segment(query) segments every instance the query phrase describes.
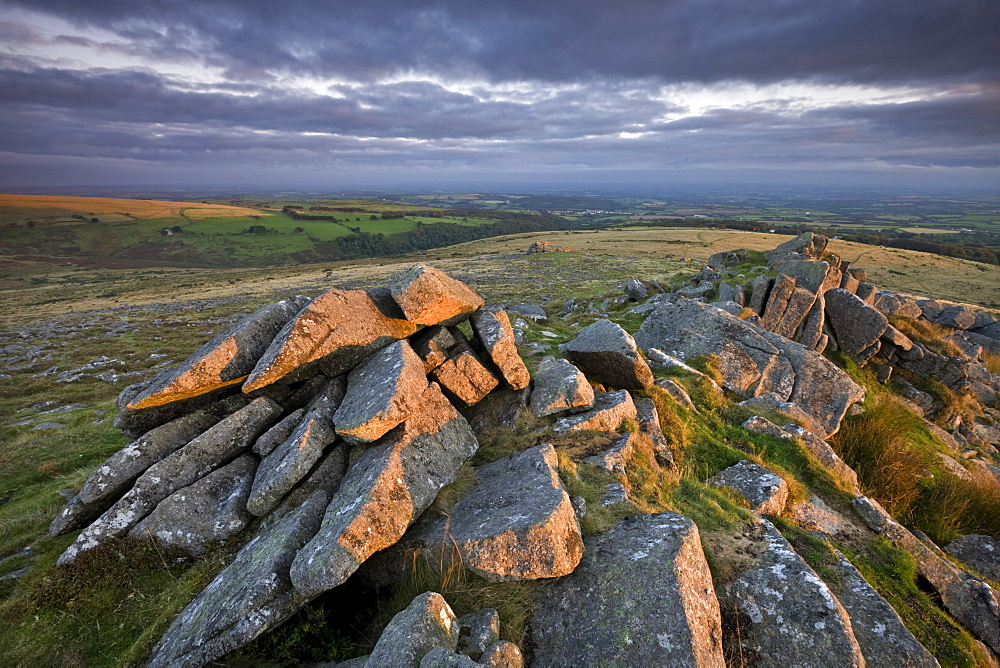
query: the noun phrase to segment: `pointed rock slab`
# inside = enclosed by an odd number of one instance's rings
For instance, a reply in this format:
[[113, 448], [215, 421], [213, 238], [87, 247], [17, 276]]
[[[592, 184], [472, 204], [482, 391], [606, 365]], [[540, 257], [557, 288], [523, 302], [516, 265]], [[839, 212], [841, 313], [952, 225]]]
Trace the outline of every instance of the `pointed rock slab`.
[[756, 657], [760, 665], [837, 666], [865, 666], [865, 661], [847, 613], [826, 585], [792, 548], [774, 526], [765, 520], [758, 520], [762, 526], [766, 549], [751, 568], [726, 588], [726, 597], [741, 613], [740, 644], [746, 653]]
[[820, 257], [825, 250], [828, 243], [828, 238], [822, 235], [811, 232], [805, 232], [795, 238], [781, 244], [774, 249], [763, 253], [766, 259], [772, 263], [792, 255], [799, 255], [807, 259], [815, 259]]
[[951, 562], [939, 555], [904, 527], [895, 521], [879, 503], [862, 495], [853, 500], [852, 507], [869, 528], [885, 537], [897, 547], [910, 553], [916, 562], [919, 572], [939, 594], [948, 612], [988, 646], [995, 653], [1000, 652], [1000, 595], [987, 584], [966, 573]]
[[407, 320], [418, 325], [454, 325], [468, 318], [471, 314], [484, 306], [483, 299], [464, 283], [450, 277], [438, 269], [424, 265], [417, 265], [395, 275], [389, 279], [389, 289], [393, 298], [402, 310]]
[[420, 398], [427, 386], [423, 363], [406, 341], [398, 341], [381, 350], [351, 372], [348, 378], [346, 395], [333, 417], [337, 434], [351, 444], [374, 442], [420, 408]]
[[862, 366], [879, 350], [879, 339], [886, 331], [889, 322], [879, 311], [865, 303], [855, 295], [842, 288], [836, 288], [825, 293], [826, 309], [827, 318], [832, 327], [837, 339], [838, 348]]
[[780, 273], [776, 279], [761, 317], [761, 326], [769, 331], [773, 331], [779, 323], [787, 308], [796, 288], [795, 278]]
[[793, 338], [795, 334], [800, 328], [813, 308], [817, 299], [817, 295], [809, 290], [796, 286], [784, 310], [773, 327], [764, 327], [786, 338]]
[[257, 471], [247, 503], [247, 509], [257, 517], [263, 517], [272, 511], [295, 485], [306, 476], [327, 449], [337, 439], [331, 418], [344, 397], [344, 379], [340, 377], [329, 381], [327, 387], [308, 407], [301, 421], [281, 444], [265, 457]]
[[559, 577], [572, 572], [583, 554], [583, 541], [570, 498], [559, 480], [557, 455], [552, 445], [542, 444], [477, 469], [478, 480], [475, 487], [454, 505], [448, 517], [437, 518], [414, 530], [414, 540], [404, 539], [394, 563], [411, 562], [413, 555], [420, 554], [431, 564], [448, 563], [454, 548], [466, 568], [487, 580], [495, 582]]
[[208, 393], [221, 388], [243, 382], [253, 369], [282, 327], [297, 314], [309, 300], [306, 296], [295, 296], [264, 307], [218, 335], [199, 349], [178, 366], [159, 373], [142, 392], [128, 403], [127, 410], [138, 410], [160, 406]]
[[652, 385], [653, 377], [649, 367], [639, 352], [634, 338], [618, 325], [608, 320], [599, 320], [582, 329], [574, 339], [560, 346], [560, 351], [585, 374], [612, 388], [619, 389], [642, 389]]
[[669, 469], [675, 466], [674, 457], [668, 445], [660, 424], [658, 412], [652, 400], [647, 398], [634, 399], [637, 414], [636, 418], [639, 426], [639, 434], [649, 439], [655, 459], [659, 465]]
[[534, 386], [530, 400], [530, 407], [535, 416], [538, 417], [565, 412], [577, 412], [591, 408], [594, 403], [594, 391], [581, 371], [566, 360], [545, 356], [540, 362], [534, 378]]
[[532, 620], [533, 664], [543, 666], [615, 665], [624, 666], [724, 666], [720, 613], [697, 527], [690, 519], [672, 512], [630, 517], [603, 534], [587, 540], [583, 559], [572, 575], [538, 584], [535, 599], [535, 610]]
[[321, 485], [306, 500], [275, 524], [262, 529], [236, 556], [233, 560], [176, 618], [154, 649], [149, 666], [153, 668], [171, 668], [175, 666], [199, 666], [209, 663], [246, 644], [261, 634], [278, 626], [305, 606], [311, 600], [294, 592], [288, 574], [291, 563], [299, 549], [312, 538], [319, 526], [336, 485]]
[[460, 626], [454, 613], [443, 597], [436, 592], [427, 592], [416, 597], [405, 610], [396, 614], [386, 627], [375, 646], [366, 665], [406, 668], [418, 668], [424, 656], [434, 649], [439, 647], [454, 652], [459, 640]]
[[297, 556], [291, 570], [291, 577], [297, 591], [306, 596], [314, 596], [343, 582], [372, 554], [397, 542], [404, 532], [430, 504], [444, 485], [450, 483], [461, 466], [478, 448], [478, 443], [468, 424], [446, 399], [437, 385], [431, 383], [420, 400], [421, 409], [401, 425], [364, 451], [350, 467], [335, 497], [328, 508], [320, 531]]
[[253, 447], [253, 452], [259, 456], [265, 457], [272, 452], [287, 439], [288, 439], [296, 428], [301, 423], [306, 412], [306, 408], [299, 408], [288, 415], [258, 438]]
[[82, 552], [94, 549], [112, 538], [123, 535], [147, 515], [164, 499], [177, 490], [191, 484], [248, 449], [261, 433], [277, 421], [283, 409], [269, 398], [259, 398], [215, 425], [182, 447], [149, 468], [136, 482], [133, 488], [91, 525], [86, 528], [58, 559], [59, 566], [71, 563]]
[[325, 374], [333, 378], [347, 371], [376, 351], [395, 341], [412, 335], [416, 330], [415, 323], [408, 322], [385, 290], [354, 290], [348, 291], [332, 289], [316, 297], [282, 328], [256, 365], [242, 388], [245, 394], [279, 381], [298, 380], [305, 370], [321, 362]]
[[62, 535], [86, 526], [96, 519], [129, 490], [141, 474], [154, 464], [175, 451], [218, 422], [223, 416], [206, 409], [179, 418], [148, 432], [113, 455], [94, 471], [84, 484], [80, 491], [55, 518], [49, 528], [49, 536]]
[[519, 354], [514, 335], [507, 313], [498, 308], [478, 310], [472, 317], [472, 325], [488, 357], [500, 372], [500, 374], [510, 387], [517, 390], [527, 387], [530, 381], [529, 372]]
[[709, 479], [708, 484], [728, 487], [736, 491], [749, 502], [751, 510], [758, 513], [778, 515], [784, 511], [789, 491], [787, 483], [779, 476], [757, 464], [746, 460], [742, 460], [735, 465], [728, 467]]
[[580, 430], [591, 430], [611, 432], [617, 432], [624, 419], [636, 419], [637, 413], [636, 408], [631, 396], [626, 389], [612, 392], [595, 392], [594, 408], [586, 412], [558, 419], [553, 429], [557, 433]]
[[138, 540], [151, 539], [160, 545], [171, 547], [195, 556], [207, 553], [211, 548], [221, 544], [244, 529], [254, 517], [245, 509], [258, 460], [252, 455], [245, 454], [194, 483], [171, 494], [129, 532], [130, 537]]
[[899, 616], [884, 598], [868, 583], [857, 569], [840, 552], [836, 552], [838, 563], [826, 566], [839, 576], [831, 585], [837, 598], [850, 617], [853, 631], [866, 661], [869, 666], [891, 666], [932, 668], [939, 666], [938, 662], [904, 625]]
[[231, 413], [249, 402], [249, 398], [238, 394], [239, 390], [236, 386], [225, 387], [210, 393], [194, 397], [187, 400], [140, 410], [132, 410], [127, 408], [128, 403], [148, 386], [148, 382], [128, 386], [122, 390], [116, 402], [117, 414], [112, 425], [130, 438], [138, 438], [155, 428], [201, 409], [225, 403]]
[[446, 390], [468, 406], [475, 405], [499, 385], [499, 381], [483, 364], [471, 350], [463, 350], [443, 363], [431, 372], [431, 376]]
[[763, 276], [757, 276], [751, 283], [751, 291], [749, 300], [747, 306], [755, 313], [759, 316], [763, 314], [766, 305], [774, 282], [774, 278]]

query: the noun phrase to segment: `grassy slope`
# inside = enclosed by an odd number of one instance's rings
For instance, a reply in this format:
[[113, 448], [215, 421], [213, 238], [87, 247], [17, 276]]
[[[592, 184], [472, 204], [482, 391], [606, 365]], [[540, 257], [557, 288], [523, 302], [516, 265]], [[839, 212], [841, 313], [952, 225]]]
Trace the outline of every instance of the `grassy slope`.
[[[17, 583], [0, 581], [0, 623], [11, 632], [0, 635], [0, 657], [9, 665], [26, 663], [92, 665], [140, 663], [170, 619], [221, 565], [212, 559], [179, 564], [147, 548], [117, 546], [72, 570], [54, 569], [53, 562], [73, 537], [47, 538], [46, 526], [64, 502], [57, 490], [78, 488], [92, 469], [126, 442], [110, 425], [113, 402], [122, 385], [93, 379], [67, 384], [41, 373], [53, 365], [64, 371], [104, 355], [124, 362], [120, 370], [150, 368], [161, 362], [152, 353], [177, 362], [223, 327], [230, 317], [291, 292], [314, 294], [325, 288], [372, 285], [414, 260], [431, 263], [470, 283], [489, 300], [543, 302], [553, 312], [570, 296], [600, 300], [620, 294], [619, 285], [627, 276], [668, 277], [700, 268], [681, 257], [702, 258], [725, 247], [773, 248], [776, 236], [714, 231], [644, 231], [637, 233], [540, 234], [477, 242], [411, 257], [352, 264], [228, 271], [66, 272], [39, 284], [8, 287], [0, 293], [6, 339], [41, 346], [33, 362], [0, 387], [0, 497], [11, 497], [0, 505], [0, 559], [29, 545], [39, 556], [31, 573]], [[790, 482], [794, 499], [801, 500], [809, 490], [847, 512], [845, 489], [795, 443], [746, 432], [737, 426], [748, 416], [729, 399], [714, 398], [695, 378], [679, 376], [704, 410], [696, 417], [653, 391], [668, 438], [682, 467], [680, 473], [665, 474], [649, 466], [636, 465], [627, 481], [640, 511], [673, 510], [692, 516], [703, 530], [715, 577], [723, 582], [735, 572], [724, 547], [726, 537], [748, 517], [735, 498], [700, 481], [745, 457], [767, 464]], [[908, 557], [876, 540], [839, 545], [887, 596], [914, 631], [948, 665], [974, 664], [972, 641], [919, 589]], [[601, 531], [619, 518], [622, 511], [601, 509], [598, 500], [607, 477], [577, 460], [589, 453], [586, 438], [560, 443], [544, 421], [525, 434], [499, 433], [484, 437], [479, 464], [543, 440], [558, 443], [565, 482], [572, 493], [584, 496], [595, 511], [586, 517], [585, 531]], [[332, 633], [322, 621], [339, 606], [323, 598], [292, 625], [247, 650], [242, 659], [330, 660], [364, 650], [358, 635]], [[514, 587], [490, 587], [459, 574], [446, 582], [424, 573], [381, 602], [383, 617], [409, 602], [410, 591], [433, 586], [453, 593], [461, 613], [486, 604], [500, 608], [512, 639], [522, 633], [531, 595]], [[550, 349], [597, 316], [582, 314], [529, 326], [528, 337]], [[22, 410], [42, 401], [88, 406], [11, 427], [34, 413]], [[539, 238], [593, 253], [514, 254]], [[640, 322], [612, 305], [612, 315], [633, 332]], [[26, 565], [31, 559], [18, 556], [0, 566], [0, 575]], [[80, 314], [80, 310], [116, 306], [134, 304], [127, 310]], [[62, 429], [34, 429], [46, 418], [69, 425]], [[823, 550], [810, 551], [815, 568], [823, 567]], [[838, 252], [862, 254], [870, 248], [845, 246]], [[166, 313], [141, 304], [173, 303]], [[920, 254], [909, 253], [906, 262], [924, 262]], [[533, 369], [541, 354], [526, 359]], [[123, 578], [121, 561], [130, 564]]]

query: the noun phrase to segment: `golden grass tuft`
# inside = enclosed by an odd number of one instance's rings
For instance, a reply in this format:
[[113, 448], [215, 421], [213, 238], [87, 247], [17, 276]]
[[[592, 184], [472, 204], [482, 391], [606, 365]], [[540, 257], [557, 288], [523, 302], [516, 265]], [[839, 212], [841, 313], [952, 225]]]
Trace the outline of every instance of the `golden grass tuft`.
[[890, 323], [909, 338], [922, 344], [933, 352], [951, 357], [957, 357], [962, 356], [962, 352], [958, 345], [948, 338], [954, 331], [953, 329], [922, 320], [917, 320], [895, 316], [889, 316]]

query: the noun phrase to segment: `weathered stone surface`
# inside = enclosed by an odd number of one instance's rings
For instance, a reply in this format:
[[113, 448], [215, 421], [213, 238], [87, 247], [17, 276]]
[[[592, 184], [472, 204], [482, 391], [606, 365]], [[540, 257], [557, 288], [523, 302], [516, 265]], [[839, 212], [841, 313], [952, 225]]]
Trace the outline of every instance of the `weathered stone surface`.
[[436, 592], [427, 592], [416, 597], [405, 610], [395, 615], [383, 632], [369, 658], [367, 665], [372, 666], [412, 667], [417, 668], [426, 654], [438, 646], [454, 652], [459, 639], [460, 626], [454, 613], [443, 597]]
[[721, 471], [708, 480], [709, 484], [729, 487], [747, 499], [752, 510], [759, 513], [778, 515], [783, 512], [788, 498], [788, 485], [782, 478], [762, 466], [742, 459], [740, 462]]
[[432, 377], [445, 389], [465, 404], [471, 406], [477, 403], [499, 385], [499, 381], [485, 366], [471, 350], [464, 350], [447, 360], [431, 372]]
[[984, 535], [971, 534], [959, 536], [952, 541], [943, 549], [960, 560], [982, 575], [995, 581], [1000, 581], [1000, 538]]
[[830, 585], [851, 620], [852, 628], [867, 664], [871, 666], [899, 666], [931, 668], [939, 665], [937, 661], [912, 635], [894, 610], [863, 577], [858, 571], [840, 552], [836, 552], [838, 559], [836, 564], [828, 565], [838, 576]]
[[694, 413], [700, 413], [687, 391], [677, 382], [669, 378], [656, 381], [656, 386], [662, 388], [678, 403]]
[[922, 311], [919, 305], [913, 299], [905, 297], [889, 291], [880, 291], [875, 294], [873, 306], [885, 315], [894, 315], [905, 318], [912, 319], [916, 319], [922, 316]]
[[[854, 295], [841, 288], [836, 288], [825, 293], [827, 317], [836, 335], [839, 349], [862, 366], [878, 350], [877, 343], [889, 325], [886, 317]], [[874, 346], [874, 352], [869, 353]]]
[[463, 654], [452, 651], [442, 646], [438, 646], [433, 648], [422, 657], [419, 664], [420, 668], [476, 668], [480, 664]]
[[460, 634], [457, 651], [468, 656], [474, 660], [479, 661], [484, 652], [499, 640], [500, 626], [500, 620], [497, 611], [492, 608], [485, 608], [473, 613], [467, 614], [459, 618]]
[[827, 290], [840, 286], [840, 273], [839, 266], [835, 267], [822, 260], [806, 260], [790, 258], [774, 265], [778, 271], [795, 279], [797, 287], [806, 289], [815, 294], [822, 294]]
[[653, 379], [651, 371], [639, 352], [634, 339], [618, 325], [608, 320], [598, 320], [581, 330], [574, 339], [560, 346], [560, 351], [586, 375], [612, 388], [619, 389], [642, 389], [652, 385]]
[[70, 563], [82, 552], [95, 548], [112, 538], [123, 535], [148, 514], [164, 499], [175, 491], [192, 483], [249, 448], [259, 435], [275, 422], [282, 412], [281, 407], [270, 399], [259, 398], [221, 421], [182, 447], [150, 467], [136, 482], [133, 488], [91, 525], [86, 528], [58, 559], [59, 566]]
[[870, 306], [874, 306], [874, 304], [876, 289], [872, 284], [861, 281], [858, 285], [855, 291], [855, 295], [865, 303]]
[[475, 487], [454, 505], [448, 515], [423, 519], [400, 544], [390, 549], [379, 566], [401, 573], [418, 555], [430, 564], [449, 564], [453, 558], [461, 558], [465, 568], [490, 581], [532, 580], [562, 576], [572, 572], [582, 556], [583, 546], [580, 530], [569, 496], [562, 487], [557, 470], [558, 461], [553, 445], [542, 444], [479, 468]]
[[737, 285], [732, 285], [724, 281], [719, 284], [719, 293], [718, 297], [720, 301], [730, 301], [742, 307], [745, 303], [746, 297], [742, 288]]
[[828, 666], [864, 666], [865, 662], [847, 614], [826, 585], [792, 548], [776, 529], [767, 520], [760, 520], [766, 548], [751, 568], [726, 588], [728, 598], [741, 612], [742, 623], [739, 639], [744, 651], [756, 657], [761, 665]]
[[761, 326], [771, 332], [780, 322], [796, 290], [795, 278], [779, 273], [770, 292], [768, 300], [761, 316]]
[[528, 370], [519, 354], [507, 313], [498, 308], [478, 310], [472, 317], [472, 325], [488, 357], [500, 372], [501, 377], [516, 391], [528, 386], [530, 379]]
[[766, 409], [804, 425], [808, 429], [816, 434], [826, 433], [814, 425], [812, 417], [797, 405], [786, 401], [781, 401], [779, 397], [773, 393], [769, 393], [741, 401], [738, 405], [745, 407]]
[[938, 555], [903, 526], [899, 524], [874, 500], [859, 496], [852, 503], [854, 510], [872, 530], [884, 536], [897, 547], [910, 553], [916, 562], [919, 572], [939, 594], [947, 610], [970, 631], [978, 637], [996, 653], [1000, 648], [1000, 596], [987, 584], [964, 572], [948, 560]]
[[617, 440], [611, 448], [600, 454], [589, 457], [583, 460], [623, 479], [626, 474], [626, 470], [630, 461], [641, 452], [643, 437], [637, 433], [624, 432]]
[[892, 325], [888, 325], [885, 331], [881, 336], [882, 340], [899, 348], [904, 351], [908, 351], [913, 348], [914, 342]]
[[806, 315], [794, 337], [797, 342], [818, 353], [822, 353], [825, 347], [820, 345], [823, 338], [823, 328], [825, 321], [825, 298], [821, 292], [816, 298], [812, 306]]
[[531, 411], [538, 417], [569, 411], [578, 411], [590, 409], [594, 403], [594, 391], [581, 371], [566, 360], [545, 356], [540, 362], [534, 378], [534, 386], [530, 400]]
[[721, 393], [722, 389], [713, 378], [705, 373], [686, 364], [677, 358], [667, 354], [661, 350], [651, 347], [648, 351], [651, 366], [664, 369], [680, 369], [690, 374], [698, 377], [709, 384], [714, 390]]
[[344, 373], [376, 351], [397, 340], [410, 336], [416, 329], [415, 324], [406, 320], [396, 304], [385, 290], [354, 290], [348, 291], [332, 289], [316, 297], [280, 330], [243, 385], [244, 394], [278, 381], [300, 378], [309, 368], [321, 363], [325, 374], [331, 377]]
[[657, 409], [652, 400], [647, 398], [639, 398], [634, 401], [636, 408], [636, 417], [639, 427], [639, 434], [648, 439], [653, 451], [654, 457], [659, 465], [668, 468], [673, 468], [675, 464], [674, 457], [668, 445], [661, 428]]
[[297, 591], [306, 596], [313, 596], [341, 583], [370, 555], [395, 543], [410, 525], [429, 505], [443, 486], [452, 481], [457, 470], [479, 447], [467, 422], [450, 404], [433, 382], [425, 391], [420, 403], [421, 409], [402, 424], [363, 452], [350, 467], [326, 513], [321, 529], [296, 558], [290, 572]]
[[204, 410], [184, 416], [152, 430], [127, 445], [109, 458], [91, 474], [79, 492], [54, 519], [49, 528], [49, 535], [54, 536], [62, 535], [83, 527], [95, 520], [117, 500], [130, 489], [136, 480], [145, 470], [217, 423], [223, 416], [210, 410]]
[[624, 288], [625, 298], [631, 301], [642, 301], [648, 297], [648, 291], [642, 282], [634, 278], [630, 278], [625, 284]]
[[310, 600], [294, 592], [288, 575], [290, 565], [296, 553], [317, 531], [335, 486], [327, 485], [319, 488], [303, 503], [286, 515], [277, 523], [264, 529], [242, 548], [230, 564], [177, 616], [152, 653], [150, 668], [163, 668], [184, 665], [204, 665], [247, 643], [262, 633], [279, 625], [298, 611]]
[[347, 385], [347, 391], [332, 418], [337, 434], [349, 443], [368, 443], [376, 440], [407, 418], [410, 414], [419, 409], [419, 400], [427, 385], [423, 362], [406, 341], [398, 341], [384, 348], [349, 373]]
[[686, 299], [659, 305], [642, 324], [635, 337], [636, 342], [643, 350], [658, 349], [672, 357], [686, 359], [706, 354], [719, 356], [723, 383], [728, 389], [744, 394], [754, 395], [774, 391], [786, 398], [792, 389], [794, 376], [791, 366], [775, 347], [765, 339], [761, 330], [719, 309]]
[[252, 517], [245, 507], [257, 466], [257, 459], [250, 454], [244, 454], [232, 462], [212, 472], [194, 483], [175, 492], [159, 503], [151, 513], [131, 529], [128, 536], [138, 540], [150, 538], [159, 544], [181, 550], [193, 555], [201, 555], [239, 533], [248, 525]]
[[687, 518], [671, 512], [630, 517], [600, 536], [587, 540], [583, 560], [571, 575], [541, 584], [536, 591], [535, 610], [531, 625], [534, 646], [533, 663], [542, 666], [614, 665], [626, 666], [723, 666], [720, 613], [696, 525]]
[[808, 290], [797, 286], [793, 291], [784, 311], [773, 327], [768, 329], [787, 338], [792, 338], [814, 307], [818, 295]]
[[301, 422], [306, 413], [305, 407], [295, 410], [269, 429], [257, 439], [253, 447], [253, 452], [259, 456], [265, 457], [271, 453], [289, 437]]
[[127, 409], [128, 404], [148, 386], [148, 381], [128, 386], [121, 391], [116, 403], [118, 414], [112, 424], [130, 438], [138, 438], [150, 430], [198, 410], [208, 407], [221, 401], [235, 402], [232, 410], [238, 409], [240, 400], [244, 406], [249, 400], [232, 396], [240, 391], [236, 386], [228, 386], [206, 394], [156, 407], [138, 410]]
[[153, 378], [145, 389], [128, 403], [127, 409], [137, 410], [159, 406], [201, 395], [244, 381], [282, 327], [298, 313], [309, 300], [303, 296], [295, 296], [264, 307], [246, 317], [205, 344], [178, 366], [164, 371]]
[[480, 660], [480, 664], [500, 668], [520, 668], [524, 665], [521, 651], [514, 643], [507, 641], [498, 641], [489, 647], [483, 654]]
[[774, 278], [763, 276], [757, 276], [751, 283], [751, 293], [747, 305], [751, 310], [759, 316], [763, 314], [766, 305], [774, 282]]
[[557, 433], [576, 430], [617, 431], [622, 421], [627, 418], [636, 419], [636, 408], [630, 394], [625, 390], [610, 392], [595, 392], [594, 408], [586, 412], [558, 419], [554, 428]]
[[508, 309], [510, 312], [537, 322], [545, 320], [549, 317], [542, 306], [534, 304], [519, 303]]
[[484, 305], [483, 299], [464, 283], [452, 278], [435, 268], [424, 265], [416, 265], [395, 275], [389, 279], [389, 288], [393, 298], [402, 310], [407, 320], [418, 325], [453, 325], [465, 319]]

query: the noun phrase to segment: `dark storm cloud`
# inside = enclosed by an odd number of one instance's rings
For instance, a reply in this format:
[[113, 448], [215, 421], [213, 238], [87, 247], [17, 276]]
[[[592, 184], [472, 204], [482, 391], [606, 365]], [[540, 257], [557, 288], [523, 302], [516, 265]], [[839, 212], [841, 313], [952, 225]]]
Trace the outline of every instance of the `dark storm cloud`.
[[488, 2], [379, 0], [326, 2], [297, 0], [134, 1], [18, 0], [8, 3], [117, 33], [136, 48], [183, 57], [197, 52], [205, 61], [228, 68], [233, 75], [303, 70], [367, 81], [412, 68], [455, 76], [463, 73], [495, 79], [579, 80], [594, 77], [658, 78], [667, 81], [714, 81], [737, 78], [763, 82], [806, 77], [859, 82], [954, 80], [1000, 75], [1000, 4], [994, 0], [896, 0], [825, 2], [810, 0], [627, 0], [613, 3], [602, 0], [512, 0]]

